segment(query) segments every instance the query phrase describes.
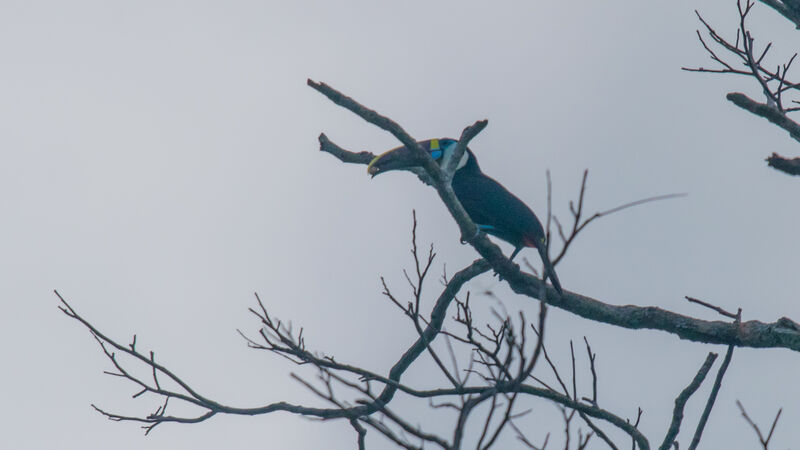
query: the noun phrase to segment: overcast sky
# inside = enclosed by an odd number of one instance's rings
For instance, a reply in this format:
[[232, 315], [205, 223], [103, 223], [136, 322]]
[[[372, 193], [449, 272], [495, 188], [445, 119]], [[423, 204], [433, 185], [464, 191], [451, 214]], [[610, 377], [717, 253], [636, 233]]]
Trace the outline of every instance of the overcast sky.
[[[322, 406], [289, 376], [293, 368], [285, 360], [246, 348], [236, 329], [255, 334], [259, 324], [247, 312], [257, 291], [277, 316], [304, 327], [308, 346], [383, 372], [415, 338], [412, 326], [380, 294], [380, 275], [400, 294], [407, 294], [401, 270], [411, 264], [408, 251], [412, 208], [418, 211], [421, 244], [435, 243], [439, 256], [434, 270], [454, 272], [477, 257], [472, 248], [459, 245], [457, 227], [433, 192], [408, 174], [394, 173], [370, 180], [362, 166], [344, 165], [317, 150], [320, 131], [345, 148], [378, 152], [399, 145], [391, 136], [338, 107], [305, 85], [307, 77], [326, 82], [399, 122], [417, 139], [458, 135], [464, 126], [488, 117], [490, 126], [470, 144], [483, 169], [544, 215], [546, 169], [552, 171], [554, 212], [566, 220], [584, 167], [590, 170], [587, 206], [590, 212], [656, 194], [687, 192], [686, 198], [645, 205], [600, 220], [582, 235], [558, 270], [564, 288], [616, 304], [652, 305], [708, 319], [719, 318], [682, 300], [688, 294], [763, 321], [800, 316], [796, 286], [800, 251], [797, 235], [799, 181], [767, 168], [762, 160], [772, 152], [796, 156], [798, 146], [785, 132], [725, 101], [725, 92], [742, 91], [758, 99], [759, 91], [752, 80], [685, 73], [679, 67], [711, 64], [696, 40], [695, 7], [730, 37], [738, 20], [733, 0], [648, 2], [630, 0], [562, 2], [200, 2], [12, 1], [0, 2], [0, 207], [3, 213], [0, 241], [0, 348], [3, 354], [0, 447], [20, 449], [65, 448], [106, 449], [355, 448], [355, 435], [345, 422], [317, 423], [284, 413], [257, 417], [219, 416], [197, 425], [163, 425], [146, 438], [135, 424], [110, 422], [92, 410], [90, 402], [121, 413], [146, 414], [159, 404], [156, 398], [131, 399], [137, 388], [101, 372], [112, 369], [87, 331], [57, 311], [57, 288], [77, 310], [110, 335], [127, 343], [135, 332], [139, 343], [206, 395], [235, 406], [256, 406], [282, 400]], [[631, 419], [642, 406], [641, 428], [655, 445], [666, 431], [675, 396], [689, 382], [709, 351], [724, 353], [725, 347], [686, 342], [664, 332], [627, 330], [594, 323], [554, 309], [549, 318], [548, 346], [558, 362], [567, 364], [569, 340], [589, 337], [598, 356], [601, 405]], [[800, 355], [787, 350], [738, 349], [704, 436], [705, 448], [754, 448], [758, 443], [734, 407], [738, 398], [765, 427], [781, 405], [785, 409], [773, 441], [780, 450], [800, 443]], [[799, 49], [799, 35], [787, 21], [759, 3], [752, 16], [757, 40], [775, 39], [773, 66]], [[522, 422], [536, 443], [552, 430], [554, 445], [562, 438], [556, 408], [540, 401]], [[478, 292], [493, 289], [509, 310], [523, 309], [532, 318], [539, 305], [510, 293], [497, 279], [485, 274], [471, 283], [477, 303], [494, 301]], [[685, 449], [712, 381], [708, 380], [689, 404], [680, 442]], [[412, 384], [426, 380], [427, 362], [403, 379]], [[369, 448], [392, 448], [370, 431]]]

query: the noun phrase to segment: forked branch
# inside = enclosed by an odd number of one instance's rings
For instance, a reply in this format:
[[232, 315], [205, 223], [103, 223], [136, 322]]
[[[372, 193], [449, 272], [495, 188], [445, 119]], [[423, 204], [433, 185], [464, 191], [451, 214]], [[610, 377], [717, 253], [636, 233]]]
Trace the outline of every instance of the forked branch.
[[[796, 52], [782, 64], [770, 65], [766, 62], [767, 55], [773, 47], [773, 43], [769, 42], [760, 50], [756, 50], [756, 41], [746, 21], [754, 8], [754, 0], [737, 0], [739, 19], [735, 40], [725, 38], [695, 10], [697, 16], [712, 44], [707, 43], [699, 29], [697, 35], [702, 46], [711, 58], [719, 67], [713, 68], [699, 67], [682, 69], [687, 71], [720, 74], [732, 74], [746, 76], [755, 80], [767, 102], [761, 103], [740, 92], [729, 93], [726, 98], [739, 107], [753, 114], [764, 118], [788, 132], [793, 139], [800, 141], [800, 124], [788, 117], [788, 113], [800, 110], [800, 99], [785, 99], [785, 94], [799, 94], [800, 84], [788, 79], [788, 73], [797, 56]], [[800, 16], [800, 4], [795, 0], [761, 0], [796, 23]], [[800, 163], [796, 163], [795, 159], [783, 157], [773, 153], [767, 160], [769, 166], [792, 175], [800, 175]]]
[[[781, 320], [771, 323], [752, 321], [736, 324], [719, 321], [707, 321], [679, 314], [653, 306], [645, 307], [631, 305], [617, 306], [565, 290], [561, 296], [551, 287], [544, 285], [542, 281], [534, 276], [521, 272], [520, 267], [507, 259], [498, 246], [491, 242], [484, 233], [478, 231], [454, 195], [451, 187], [440, 177], [433, 176], [441, 172], [438, 167], [431, 174], [434, 187], [461, 229], [462, 239], [472, 245], [491, 267], [507, 281], [514, 292], [544, 301], [551, 305], [588, 319], [632, 329], [655, 329], [665, 331], [684, 339], [701, 342], [748, 347], [780, 347], [800, 351], [800, 326], [786, 326], [786, 322]], [[393, 124], [385, 130], [406, 137], [408, 133], [396, 131], [399, 125], [389, 119], [381, 120], [374, 118], [378, 113], [362, 106], [329, 86], [319, 84], [309, 80], [311, 87], [326, 86], [321, 92], [332, 99], [348, 98], [348, 102], [340, 104], [371, 123], [381, 124], [388, 123]], [[331, 151], [331, 141], [320, 136], [320, 150], [328, 152], [341, 159], [340, 155], [350, 154], [338, 146], [335, 153]], [[463, 239], [468, 230], [473, 230], [474, 235]]]

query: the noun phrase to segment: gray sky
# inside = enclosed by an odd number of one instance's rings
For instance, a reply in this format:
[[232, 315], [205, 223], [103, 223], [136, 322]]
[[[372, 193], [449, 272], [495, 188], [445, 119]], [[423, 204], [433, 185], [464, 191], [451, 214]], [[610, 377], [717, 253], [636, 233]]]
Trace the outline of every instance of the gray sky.
[[[471, 145], [484, 169], [544, 215], [546, 168], [553, 172], [555, 213], [565, 219], [584, 168], [590, 168], [588, 206], [590, 212], [655, 194], [689, 192], [688, 198], [647, 205], [603, 219], [582, 235], [558, 270], [564, 288], [617, 304], [653, 305], [713, 320], [717, 317], [682, 300], [688, 294], [733, 310], [742, 306], [745, 319], [800, 318], [795, 286], [798, 263], [798, 181], [765, 167], [763, 158], [772, 152], [797, 155], [797, 147], [783, 131], [729, 104], [723, 94], [736, 90], [759, 96], [752, 80], [684, 73], [679, 67], [711, 64], [695, 39], [695, 7], [730, 37], [737, 20], [734, 2], [644, 2], [620, 0], [611, 2], [347, 2], [53, 2], [4, 1], [0, 6], [0, 149], [0, 207], [4, 211], [0, 247], [1, 346], [4, 358], [0, 444], [5, 448], [168, 449], [250, 448], [257, 442], [275, 448], [354, 448], [354, 434], [345, 423], [313, 423], [285, 413], [258, 417], [218, 417], [198, 425], [163, 425], [146, 438], [135, 425], [109, 422], [89, 408], [90, 402], [123, 413], [145, 413], [155, 409], [156, 398], [131, 399], [135, 387], [101, 373], [111, 368], [87, 332], [56, 310], [55, 287], [86, 317], [123, 342], [136, 332], [139, 344], [207, 395], [233, 405], [254, 406], [275, 401], [316, 402], [287, 375], [296, 368], [275, 357], [248, 350], [234, 329], [255, 332], [258, 324], [247, 312], [257, 290], [274, 314], [304, 327], [308, 346], [384, 372], [415, 336], [410, 324], [380, 296], [379, 275], [404, 294], [412, 208], [417, 208], [422, 244], [433, 241], [450, 274], [477, 256], [471, 248], [459, 245], [456, 226], [434, 194], [407, 173], [368, 179], [363, 167], [347, 166], [316, 150], [319, 131], [351, 150], [381, 151], [397, 145], [392, 137], [337, 107], [305, 85], [306, 78], [324, 81], [398, 121], [418, 139], [454, 135], [479, 118], [491, 124]], [[589, 337], [598, 356], [601, 405], [629, 418], [643, 407], [642, 429], [654, 442], [663, 437], [676, 395], [690, 381], [708, 351], [724, 352], [724, 347], [685, 342], [663, 332], [615, 329], [551, 309], [548, 338], [551, 352], [565, 365], [569, 340]], [[774, 440], [777, 449], [798, 443], [800, 357], [790, 351], [738, 349], [705, 434], [705, 448], [755, 447], [757, 443], [733, 404], [739, 398], [765, 427], [780, 405], [785, 409]], [[759, 3], [753, 15], [757, 40], [775, 39], [775, 56], [791, 56], [800, 43], [790, 23]], [[555, 408], [541, 401], [524, 423], [537, 442], [549, 431], [561, 436]], [[487, 274], [471, 283], [475, 292], [492, 288], [510, 309], [538, 310], [532, 301], [514, 296]], [[709, 379], [689, 404], [681, 442], [685, 447], [711, 383]], [[424, 368], [408, 373], [409, 384], [426, 381]], [[371, 448], [391, 448], [370, 432]]]

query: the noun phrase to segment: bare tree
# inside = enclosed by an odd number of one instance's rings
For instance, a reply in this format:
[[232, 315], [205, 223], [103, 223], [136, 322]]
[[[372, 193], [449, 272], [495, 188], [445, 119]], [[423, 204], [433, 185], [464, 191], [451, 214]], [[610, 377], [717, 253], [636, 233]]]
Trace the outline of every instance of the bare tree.
[[[737, 0], [739, 18], [734, 37], [726, 38], [696, 11], [696, 15], [703, 26], [703, 32], [696, 30], [699, 41], [716, 66], [711, 68], [701, 67], [683, 69], [688, 71], [705, 73], [742, 75], [755, 81], [765, 97], [764, 104], [739, 92], [732, 92], [727, 94], [726, 98], [737, 106], [765, 119], [787, 131], [793, 139], [800, 141], [800, 125], [787, 115], [800, 110], [800, 103], [797, 99], [800, 92], [800, 84], [788, 79], [788, 74], [797, 56], [796, 52], [782, 63], [769, 65], [767, 56], [773, 46], [772, 42], [759, 46], [746, 20], [752, 13], [755, 4], [753, 0]], [[796, 0], [761, 0], [800, 27], [800, 3]], [[773, 153], [765, 159], [771, 167], [792, 175], [800, 175], [800, 158], [787, 158]]]
[[[135, 335], [129, 345], [109, 336], [83, 317], [60, 295], [62, 311], [89, 330], [114, 369], [108, 373], [135, 385], [139, 391], [133, 397], [147, 396], [159, 399], [153, 413], [145, 416], [126, 416], [93, 406], [110, 420], [140, 422], [148, 433], [163, 422], [198, 423], [220, 414], [259, 415], [280, 411], [326, 420], [341, 420], [353, 428], [358, 448], [365, 448], [368, 429], [403, 448], [439, 447], [447, 450], [468, 447], [487, 449], [497, 445], [503, 433], [512, 434], [523, 448], [542, 449], [548, 445], [551, 434], [540, 435], [525, 421], [530, 399], [543, 399], [556, 405], [564, 423], [565, 449], [584, 449], [593, 441], [616, 450], [622, 446], [613, 436], [625, 435], [633, 448], [651, 449], [650, 439], [637, 428], [644, 411], [638, 408], [635, 419], [603, 407], [598, 398], [596, 357], [588, 339], [584, 338], [588, 374], [592, 381], [591, 392], [579, 392], [577, 380], [579, 370], [573, 342], [569, 343], [570, 368], [566, 371], [555, 364], [545, 344], [547, 313], [551, 306], [597, 322], [632, 329], [657, 329], [689, 341], [726, 345], [727, 351], [688, 448], [698, 448], [735, 347], [784, 348], [800, 352], [800, 326], [786, 317], [770, 323], [742, 320], [742, 310], [733, 313], [689, 296], [686, 300], [718, 312], [725, 320], [707, 321], [651, 306], [619, 306], [565, 290], [562, 296], [538, 277], [535, 269], [526, 263], [529, 274], [507, 258], [470, 219], [450, 187], [455, 164], [438, 165], [399, 124], [322, 83], [308, 80], [308, 85], [342, 107], [395, 136], [424, 170], [422, 180], [433, 187], [459, 227], [462, 241], [472, 246], [481, 257], [453, 274], [442, 273], [440, 289], [430, 310], [424, 307], [436, 255], [432, 245], [425, 251], [418, 248], [416, 214], [413, 221], [411, 247], [413, 266], [404, 273], [411, 290], [410, 299], [403, 299], [383, 280], [383, 293], [416, 332], [416, 337], [387, 373], [316, 352], [306, 343], [302, 330], [272, 316], [259, 297], [251, 311], [258, 322], [258, 335], [239, 332], [250, 347], [283, 357], [297, 365], [313, 368], [316, 379], [292, 373], [292, 377], [321, 399], [322, 406], [300, 405], [282, 401], [251, 408], [234, 407], [204, 395], [148, 352], [138, 349]], [[476, 314], [464, 286], [475, 277], [492, 269], [518, 294], [538, 302], [538, 317], [531, 322], [525, 315], [496, 308], [489, 314]], [[576, 238], [591, 222], [629, 207], [674, 196], [650, 197], [586, 216], [584, 200], [588, 176], [585, 172], [577, 199], [570, 203], [571, 225], [564, 225], [549, 213], [549, 181], [548, 194], [547, 234], [554, 223], [562, 245], [552, 263], [562, 262]], [[710, 372], [718, 355], [710, 352], [693, 377], [686, 373], [687, 387], [676, 396], [671, 422], [665, 425], [659, 449], [677, 448], [686, 405]], [[393, 400], [401, 395], [445, 416], [451, 425], [445, 434], [418, 424], [412, 415], [395, 408]], [[420, 388], [403, 382], [403, 374], [425, 354], [435, 366], [441, 383], [437, 388]], [[320, 149], [347, 163], [366, 164], [375, 156], [368, 152], [349, 152], [320, 134]], [[464, 129], [451, 161], [458, 161], [472, 138], [488, 125], [484, 119]], [[197, 409], [196, 415], [172, 415], [169, 402], [182, 402]]]

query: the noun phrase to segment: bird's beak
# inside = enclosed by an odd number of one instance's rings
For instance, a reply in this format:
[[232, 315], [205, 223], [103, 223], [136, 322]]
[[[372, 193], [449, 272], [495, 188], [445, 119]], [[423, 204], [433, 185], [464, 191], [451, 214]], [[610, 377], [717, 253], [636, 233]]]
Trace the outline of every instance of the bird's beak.
[[418, 165], [413, 155], [405, 146], [401, 146], [383, 153], [375, 157], [369, 164], [367, 168], [367, 173], [373, 177], [385, 172], [395, 170], [409, 169]]

